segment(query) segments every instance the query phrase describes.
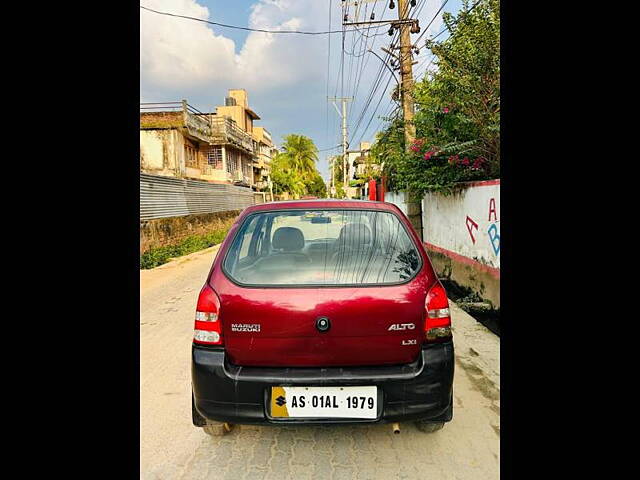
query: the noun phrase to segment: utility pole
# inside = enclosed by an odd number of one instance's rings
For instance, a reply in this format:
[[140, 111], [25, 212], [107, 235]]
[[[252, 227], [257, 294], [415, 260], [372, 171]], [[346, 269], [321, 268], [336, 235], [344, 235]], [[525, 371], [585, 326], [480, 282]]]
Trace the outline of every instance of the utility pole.
[[331, 171], [330, 192], [330, 198], [334, 198], [333, 197], [335, 190], [334, 176], [335, 156], [331, 156]]
[[[402, 22], [399, 26], [400, 32], [401, 99], [403, 110], [405, 145], [407, 152], [411, 144], [415, 139], [414, 108], [412, 62], [413, 62], [410, 32], [411, 25]], [[398, 13], [400, 21], [408, 20], [409, 4], [409, 0], [398, 0]]]
[[331, 193], [333, 189], [333, 156], [329, 156], [328, 158], [327, 156], [327, 164], [329, 167], [329, 185], [327, 188], [328, 193], [327, 197], [331, 198]]
[[[383, 48], [385, 52], [399, 61], [401, 77], [400, 88], [400, 95], [402, 104], [405, 142], [405, 148], [408, 152], [415, 138], [416, 131], [414, 119], [413, 78], [412, 67], [414, 63], [412, 54], [413, 48], [410, 37], [410, 33], [419, 33], [420, 29], [418, 20], [409, 18], [410, 3], [415, 6], [416, 1], [398, 0], [398, 20], [394, 21], [382, 20], [375, 21], [373, 17], [368, 21], [360, 21], [356, 15], [355, 21], [348, 22], [346, 16], [342, 26], [359, 26], [390, 23], [391, 27], [388, 34], [392, 35], [395, 29], [399, 29], [400, 36], [399, 56], [388, 50]], [[421, 239], [422, 239], [422, 216], [421, 199], [412, 192], [407, 192], [408, 217]], [[388, 6], [393, 9], [393, 0]], [[359, 8], [355, 12], [359, 14]], [[349, 4], [355, 5], [355, 2]]]
[[[414, 85], [412, 69], [413, 61], [410, 33], [416, 33], [420, 29], [404, 22], [408, 21], [409, 4], [409, 0], [398, 0], [398, 12], [400, 24], [400, 62], [401, 84], [400, 92], [403, 111], [405, 146], [407, 153], [415, 139], [416, 131], [414, 120], [414, 108], [413, 89]], [[408, 191], [406, 194], [407, 209], [408, 217], [421, 240], [424, 240], [423, 236], [422, 213], [422, 199], [417, 196], [414, 192]]]
[[[343, 166], [343, 190], [346, 195], [347, 181], [347, 160], [348, 156], [347, 151], [348, 146], [347, 127], [347, 117], [346, 102], [353, 100], [351, 97], [329, 97], [328, 100], [332, 101], [335, 108], [342, 120], [342, 132]], [[339, 111], [335, 103], [337, 101], [341, 101], [342, 105], [342, 112]]]

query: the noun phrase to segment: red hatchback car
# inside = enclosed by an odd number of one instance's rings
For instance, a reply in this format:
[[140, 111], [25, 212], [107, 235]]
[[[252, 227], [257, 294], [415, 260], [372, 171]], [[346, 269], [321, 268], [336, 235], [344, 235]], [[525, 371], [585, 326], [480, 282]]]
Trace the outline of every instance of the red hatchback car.
[[193, 423], [212, 435], [226, 432], [235, 424], [306, 424], [390, 422], [398, 432], [398, 421], [415, 421], [423, 432], [437, 430], [452, 418], [452, 392], [454, 356], [448, 300], [422, 244], [406, 217], [395, 205], [382, 202], [350, 200], [309, 200], [268, 203], [249, 207], [240, 214], [220, 248], [198, 299], [192, 353], [192, 401]]

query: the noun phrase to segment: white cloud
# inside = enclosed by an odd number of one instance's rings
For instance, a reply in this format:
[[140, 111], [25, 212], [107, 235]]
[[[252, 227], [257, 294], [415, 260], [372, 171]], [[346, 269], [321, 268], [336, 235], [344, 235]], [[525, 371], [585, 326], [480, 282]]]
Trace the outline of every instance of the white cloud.
[[[255, 93], [297, 83], [318, 75], [324, 76], [322, 57], [326, 55], [324, 37], [304, 38], [287, 34], [250, 33], [239, 50], [233, 40], [224, 36], [224, 29], [203, 23], [158, 14], [142, 10], [140, 55], [141, 73], [141, 95], [148, 99], [150, 92], [174, 91], [189, 92], [221, 85], [225, 88], [244, 88]], [[323, 18], [326, 14], [326, 7], [314, 0], [282, 1], [261, 0], [253, 5], [249, 21], [249, 27], [277, 30], [290, 30], [297, 29], [316, 30], [319, 26], [310, 20]], [[210, 11], [193, 0], [150, 0], [144, 5], [157, 10], [210, 20], [214, 15]]]

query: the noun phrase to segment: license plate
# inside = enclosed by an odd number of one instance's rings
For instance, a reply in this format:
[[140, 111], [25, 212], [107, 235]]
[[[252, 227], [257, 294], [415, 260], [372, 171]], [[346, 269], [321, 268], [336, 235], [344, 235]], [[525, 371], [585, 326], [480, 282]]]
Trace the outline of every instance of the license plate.
[[377, 418], [377, 386], [322, 387], [272, 387], [270, 411], [273, 418], [352, 418], [373, 419]]

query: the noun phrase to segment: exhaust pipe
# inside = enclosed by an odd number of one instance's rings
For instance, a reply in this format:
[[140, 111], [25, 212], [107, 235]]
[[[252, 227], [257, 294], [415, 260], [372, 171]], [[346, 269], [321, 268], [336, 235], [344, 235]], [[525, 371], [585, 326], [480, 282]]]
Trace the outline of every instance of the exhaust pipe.
[[234, 426], [233, 424], [227, 423], [225, 422], [223, 425], [223, 429], [225, 434], [231, 432]]
[[393, 423], [392, 425], [392, 429], [394, 434], [399, 434], [400, 432], [400, 427], [399, 423]]

